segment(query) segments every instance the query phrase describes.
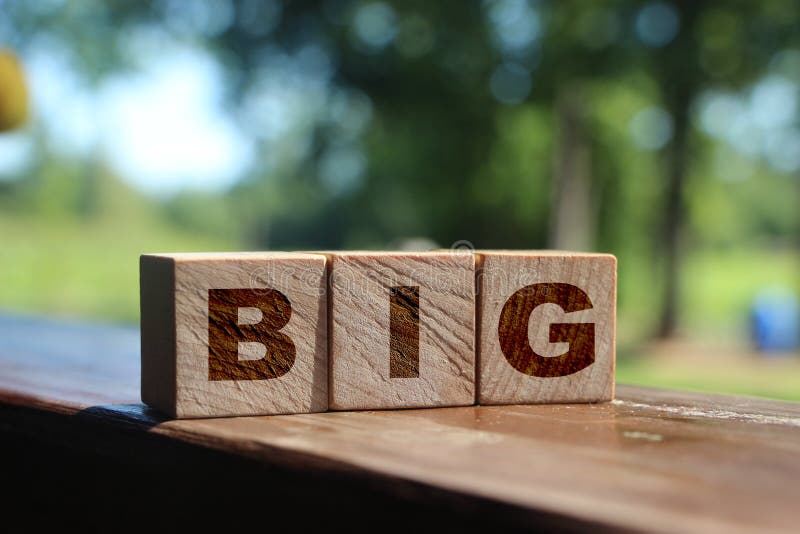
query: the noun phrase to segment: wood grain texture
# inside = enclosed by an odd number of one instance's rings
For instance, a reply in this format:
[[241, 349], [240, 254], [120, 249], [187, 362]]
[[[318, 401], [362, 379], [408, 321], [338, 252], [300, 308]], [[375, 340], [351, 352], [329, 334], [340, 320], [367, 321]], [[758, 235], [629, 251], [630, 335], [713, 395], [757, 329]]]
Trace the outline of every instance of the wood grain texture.
[[[141, 257], [142, 332], [142, 397], [145, 402], [176, 418], [314, 412], [327, 410], [326, 259], [321, 255], [267, 252], [263, 253], [245, 253], [145, 255]], [[256, 352], [254, 358], [242, 351], [248, 347]]]
[[[330, 408], [340, 410], [466, 405], [474, 403], [474, 309], [474, 257], [467, 253], [437, 252], [412, 253], [366, 252], [329, 253], [330, 282], [329, 321]], [[393, 376], [392, 361], [398, 374]]]
[[[514, 514], [520, 527], [536, 528], [543, 513], [558, 520], [557, 527], [577, 531], [589, 525], [634, 531], [735, 533], [796, 532], [800, 514], [800, 404], [619, 385], [616, 400], [605, 404], [490, 406], [375, 412], [336, 412], [279, 416], [169, 421], [138, 402], [139, 334], [136, 329], [0, 315], [0, 401], [3, 427], [24, 430], [55, 445], [105, 446], [104, 454], [129, 453], [138, 436], [153, 436], [221, 451], [300, 473], [335, 475], [328, 491], [339, 492], [343, 481], [377, 492], [403, 488], [404, 498], [425, 504], [435, 488], [441, 500], [467, 512], [487, 502], [504, 503], [503, 518]], [[97, 441], [98, 430], [124, 429], [117, 441]], [[53, 415], [41, 427], [36, 413]]]
[[610, 255], [546, 251], [478, 251], [477, 256], [478, 350], [478, 399], [480, 404], [551, 403], [560, 402], [595, 402], [612, 400], [614, 393], [616, 285], [616, 258]]

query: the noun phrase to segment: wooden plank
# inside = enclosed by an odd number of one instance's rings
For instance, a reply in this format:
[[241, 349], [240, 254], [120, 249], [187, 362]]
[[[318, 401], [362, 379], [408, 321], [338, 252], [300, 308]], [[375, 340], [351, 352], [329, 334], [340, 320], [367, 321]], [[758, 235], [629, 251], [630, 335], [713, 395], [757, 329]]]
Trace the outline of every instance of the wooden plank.
[[145, 255], [141, 256], [142, 396], [144, 402], [174, 417], [195, 417], [317, 412], [327, 410], [327, 377], [326, 260], [323, 255], [275, 252], [253, 253], [196, 253]]
[[167, 421], [137, 402], [137, 332], [131, 329], [45, 322], [32, 319], [0, 318], [0, 403], [8, 410], [58, 414], [68, 429], [89, 417], [100, 427], [120, 425], [142, 434], [203, 446], [261, 462], [287, 466], [299, 472], [352, 474], [374, 491], [406, 484], [434, 488], [468, 510], [472, 501], [502, 503], [534, 519], [544, 513], [561, 518], [564, 528], [584, 524], [652, 531], [753, 532], [795, 532], [800, 516], [800, 404], [736, 397], [620, 386], [614, 402], [601, 404], [480, 406], [376, 412], [350, 412]]
[[616, 259], [613, 255], [549, 251], [477, 251], [478, 329], [478, 399], [481, 404], [501, 404], [609, 401], [614, 397], [616, 287]]
[[338, 410], [401, 408], [468, 405], [475, 401], [475, 336], [474, 258], [471, 253], [448, 252], [360, 252], [328, 253], [330, 270], [329, 325], [330, 408]]

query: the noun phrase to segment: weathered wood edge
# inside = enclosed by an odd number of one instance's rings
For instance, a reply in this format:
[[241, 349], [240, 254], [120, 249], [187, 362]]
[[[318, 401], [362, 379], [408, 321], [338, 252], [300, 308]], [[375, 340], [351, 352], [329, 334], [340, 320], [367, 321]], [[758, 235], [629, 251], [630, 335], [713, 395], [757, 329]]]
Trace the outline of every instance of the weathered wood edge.
[[89, 448], [98, 454], [147, 461], [164, 464], [171, 463], [190, 464], [196, 459], [186, 456], [184, 448], [179, 456], [169, 453], [166, 459], [144, 458], [132, 452], [146, 449], [162, 451], [165, 442], [176, 442], [198, 450], [198, 458], [207, 459], [201, 452], [207, 450], [241, 458], [267, 468], [276, 467], [288, 472], [321, 474], [384, 494], [389, 498], [394, 497], [440, 507], [450, 513], [466, 512], [471, 516], [496, 518], [498, 528], [584, 533], [589, 529], [594, 532], [643, 532], [626, 525], [606, 523], [546, 509], [527, 507], [484, 496], [452, 489], [359, 466], [351, 463], [285, 447], [251, 441], [231, 440], [170, 427], [159, 428], [158, 424], [173, 421], [142, 404], [84, 406], [79, 403], [56, 401], [44, 397], [0, 389], [0, 429], [32, 437], [46, 436], [49, 442], [84, 452]]

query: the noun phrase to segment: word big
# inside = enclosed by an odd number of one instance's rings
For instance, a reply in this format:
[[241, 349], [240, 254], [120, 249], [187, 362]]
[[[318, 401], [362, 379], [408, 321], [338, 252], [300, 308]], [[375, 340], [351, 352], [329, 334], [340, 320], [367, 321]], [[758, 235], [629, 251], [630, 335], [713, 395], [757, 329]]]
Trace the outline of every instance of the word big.
[[604, 401], [613, 398], [616, 259], [611, 255], [531, 251], [481, 251], [477, 253], [445, 251], [439, 252], [230, 253], [142, 255], [140, 266], [142, 344], [142, 401], [174, 417], [196, 417], [318, 412], [328, 410], [380, 409], [488, 404]]

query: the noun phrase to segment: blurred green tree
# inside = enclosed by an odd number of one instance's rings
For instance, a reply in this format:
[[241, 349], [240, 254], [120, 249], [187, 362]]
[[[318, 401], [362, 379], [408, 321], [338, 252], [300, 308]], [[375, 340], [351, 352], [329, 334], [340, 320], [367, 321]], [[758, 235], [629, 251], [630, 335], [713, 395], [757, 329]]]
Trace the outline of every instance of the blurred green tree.
[[[163, 35], [211, 53], [225, 69], [229, 112], [256, 143], [258, 157], [248, 176], [223, 196], [189, 191], [164, 201], [168, 220], [199, 233], [242, 236], [251, 246], [269, 248], [381, 247], [405, 237], [425, 236], [444, 246], [465, 239], [480, 247], [550, 247], [611, 250], [644, 275], [628, 277], [663, 293], [655, 328], [663, 336], [674, 334], [679, 305], [682, 250], [687, 236], [712, 234], [687, 227], [688, 192], [715, 190], [692, 173], [705, 168], [711, 142], [695, 126], [692, 118], [699, 100], [708, 88], [740, 90], [762, 77], [776, 54], [799, 46], [800, 7], [794, 0], [690, 2], [616, 0], [580, 1], [487, 0], [482, 2], [335, 0], [140, 1], [40, 3], [6, 0], [2, 5], [12, 25], [7, 44], [21, 51], [46, 39], [66, 49], [88, 82], [101, 82], [108, 74], [135, 67], [131, 36]], [[297, 98], [300, 118], [276, 140], [265, 135], [262, 115], [272, 112], [261, 97], [275, 86]], [[790, 232], [785, 208], [760, 218], [763, 231]], [[92, 212], [92, 195], [80, 193], [74, 210]], [[95, 191], [90, 171], [76, 190]], [[771, 197], [760, 200], [761, 212], [770, 212]], [[44, 171], [38, 182], [55, 189]], [[637, 289], [625, 286], [623, 302]], [[734, 202], [748, 204], [745, 194]]]

